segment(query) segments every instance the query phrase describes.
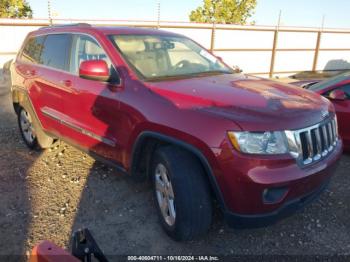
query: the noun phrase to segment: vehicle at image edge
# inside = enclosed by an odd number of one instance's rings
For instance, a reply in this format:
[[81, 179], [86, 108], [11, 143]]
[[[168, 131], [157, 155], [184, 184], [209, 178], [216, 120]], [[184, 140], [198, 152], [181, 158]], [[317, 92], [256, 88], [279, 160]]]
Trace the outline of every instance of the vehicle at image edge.
[[7, 86], [9, 91], [10, 87], [8, 85], [11, 81], [10, 69], [11, 63], [14, 61], [11, 59], [3, 64], [2, 73], [1, 71], [0, 78], [0, 82], [2, 81], [7, 89]]
[[303, 88], [313, 91], [329, 99], [333, 103], [337, 117], [338, 122], [339, 134], [343, 141], [345, 151], [350, 153], [350, 72], [348, 71], [322, 81], [318, 80], [310, 80], [300, 81], [292, 83]]
[[247, 75], [236, 73], [206, 49], [184, 36], [160, 30], [120, 27], [95, 27], [84, 24], [43, 28], [29, 34], [12, 67], [12, 92], [14, 108], [18, 116], [20, 130], [26, 144], [31, 148], [48, 148], [57, 139], [61, 139], [140, 181], [152, 180], [155, 201], [161, 224], [168, 235], [177, 240], [189, 240], [204, 234], [210, 228], [214, 206], [219, 206], [228, 224], [238, 227], [250, 227], [263, 226], [274, 222], [310, 202], [325, 188], [342, 153], [342, 142], [337, 133], [337, 124], [333, 105], [326, 99], [314, 93], [297, 87]]

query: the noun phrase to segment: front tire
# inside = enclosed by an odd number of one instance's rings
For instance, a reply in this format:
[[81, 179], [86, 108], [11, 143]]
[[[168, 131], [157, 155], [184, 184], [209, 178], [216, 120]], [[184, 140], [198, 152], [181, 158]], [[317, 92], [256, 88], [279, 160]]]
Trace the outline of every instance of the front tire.
[[154, 154], [151, 169], [154, 188], [154, 195], [159, 217], [164, 230], [173, 239], [179, 241], [190, 240], [198, 237], [206, 233], [211, 225], [212, 217], [212, 201], [209, 186], [203, 169], [197, 158], [188, 152], [180, 149], [174, 146], [167, 146], [157, 149]]

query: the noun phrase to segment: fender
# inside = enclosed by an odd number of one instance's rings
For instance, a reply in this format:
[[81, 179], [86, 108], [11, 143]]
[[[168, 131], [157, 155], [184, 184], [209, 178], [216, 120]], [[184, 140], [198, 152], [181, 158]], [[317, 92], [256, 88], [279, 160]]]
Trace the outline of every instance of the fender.
[[145, 139], [150, 138], [154, 138], [163, 142], [166, 143], [172, 144], [185, 149], [194, 154], [198, 158], [202, 165], [204, 169], [211, 187], [219, 204], [220, 208], [224, 211], [228, 210], [227, 209], [224, 199], [219, 186], [215, 177], [212, 169], [207, 159], [199, 149], [192, 145], [180, 140], [166, 135], [151, 131], [142, 131], [138, 136], [132, 150], [132, 156], [130, 161], [131, 173], [134, 177], [138, 175], [136, 170], [137, 164], [140, 161], [143, 143]]

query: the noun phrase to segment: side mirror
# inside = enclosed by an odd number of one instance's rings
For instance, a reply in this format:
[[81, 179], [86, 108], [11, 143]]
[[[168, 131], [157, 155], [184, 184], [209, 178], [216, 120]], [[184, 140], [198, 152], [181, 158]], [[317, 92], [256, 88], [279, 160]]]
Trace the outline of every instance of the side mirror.
[[236, 65], [232, 66], [232, 67], [235, 73], [242, 73], [243, 71], [239, 66]]
[[110, 76], [110, 71], [107, 64], [104, 60], [86, 60], [88, 61], [84, 61], [80, 64], [79, 71], [79, 76], [82, 78], [90, 80], [101, 81], [106, 82], [109, 80]]
[[337, 90], [334, 90], [330, 92], [328, 97], [333, 100], [344, 100], [346, 99], [346, 95], [344, 91], [339, 89], [335, 89]]

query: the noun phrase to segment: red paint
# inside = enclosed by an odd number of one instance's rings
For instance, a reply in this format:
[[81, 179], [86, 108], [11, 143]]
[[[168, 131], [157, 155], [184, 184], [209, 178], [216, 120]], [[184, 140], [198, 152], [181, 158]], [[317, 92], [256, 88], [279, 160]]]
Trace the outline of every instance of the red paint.
[[108, 79], [109, 74], [109, 70], [106, 62], [102, 60], [87, 60], [89, 61], [85, 61], [81, 62], [79, 69], [79, 75], [82, 76], [101, 77], [107, 77]]
[[[84, 79], [66, 72], [52, 70], [42, 66], [25, 63], [18, 58], [15, 63], [13, 73], [13, 84], [24, 88], [28, 91], [36, 112], [45, 130], [65, 139], [86, 150], [91, 151], [116, 162], [129, 172], [134, 143], [142, 131], [153, 131], [180, 140], [198, 149], [206, 158], [212, 169], [229, 211], [242, 214], [258, 214], [275, 210], [288, 200], [312, 191], [332, 174], [332, 168], [341, 155], [341, 140], [333, 152], [323, 161], [305, 168], [300, 168], [290, 155], [276, 156], [255, 156], [242, 154], [233, 149], [227, 137], [227, 131], [267, 131], [297, 129], [307, 127], [318, 123], [323, 120], [320, 111], [327, 110], [332, 114], [335, 110], [331, 103], [321, 98], [318, 94], [292, 86], [250, 76], [235, 74], [203, 77], [157, 82], [145, 82], [139, 79], [106, 36], [110, 34], [154, 34], [175, 35], [164, 31], [135, 28], [66, 27], [40, 30], [30, 34], [30, 36], [50, 32], [84, 33], [93, 36], [100, 44], [110, 58], [120, 75], [123, 84], [117, 86], [101, 82]], [[264, 188], [282, 186], [290, 188], [283, 201], [275, 205], [263, 204], [261, 195]], [[46, 106], [62, 120], [115, 143], [115, 146], [108, 145], [52, 119], [41, 112]], [[103, 65], [98, 61], [90, 61], [82, 64], [81, 73], [94, 72], [104, 74]], [[35, 70], [35, 76], [28, 77], [24, 72], [28, 70]], [[334, 103], [338, 113], [343, 102]], [[340, 122], [343, 116], [338, 115]]]
[[344, 91], [337, 89], [338, 90], [334, 90], [329, 94], [329, 98], [333, 100], [346, 100], [346, 95]]
[[29, 261], [30, 262], [63, 262], [61, 261], [70, 262], [79, 262], [80, 260], [73, 256], [69, 253], [51, 242], [47, 241], [44, 241], [34, 247], [30, 256]]
[[[344, 142], [344, 149], [349, 152], [350, 150], [350, 99], [348, 98], [343, 100], [335, 99], [330, 99], [333, 104], [337, 115], [338, 123], [339, 133], [342, 138]], [[329, 91], [337, 89], [337, 88], [347, 84], [350, 84], [350, 79], [346, 79], [348, 80], [343, 81], [332, 86], [330, 86], [322, 90], [316, 92], [322, 95], [323, 95]]]
[[[316, 91], [315, 92], [328, 98], [333, 103], [337, 117], [338, 121], [338, 127], [339, 133], [343, 140], [344, 146], [344, 151], [350, 152], [350, 97], [344, 96], [344, 92], [340, 88], [346, 85], [350, 85], [350, 76], [347, 79], [335, 82], [329, 85], [325, 85], [324, 88]], [[310, 82], [318, 82], [315, 80], [310, 80]], [[337, 97], [331, 97], [337, 94]]]

